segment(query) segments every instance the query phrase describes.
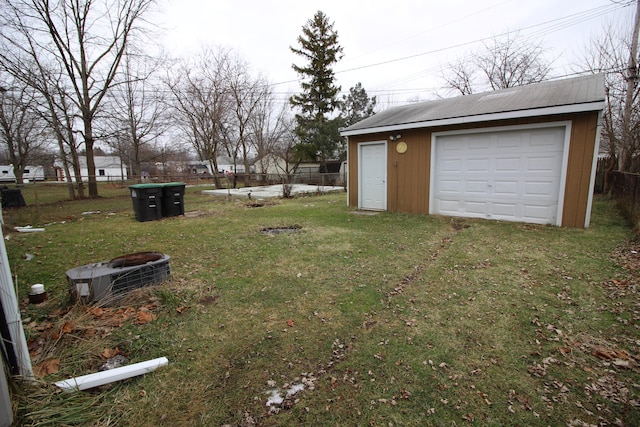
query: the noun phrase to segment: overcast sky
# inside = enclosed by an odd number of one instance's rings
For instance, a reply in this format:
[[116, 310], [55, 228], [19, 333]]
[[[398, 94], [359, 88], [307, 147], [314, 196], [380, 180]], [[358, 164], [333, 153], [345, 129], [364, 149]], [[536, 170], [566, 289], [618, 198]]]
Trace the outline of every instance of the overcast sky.
[[553, 77], [573, 73], [572, 65], [578, 63], [589, 40], [610, 23], [631, 25], [635, 8], [626, 0], [433, 0], [371, 0], [364, 2], [341, 0], [308, 1], [298, 0], [165, 0], [160, 24], [164, 29], [163, 45], [174, 57], [197, 52], [202, 45], [229, 47], [244, 58], [255, 72], [260, 72], [276, 85], [274, 91], [285, 101], [291, 93], [299, 90], [298, 77], [291, 68], [292, 63], [304, 64], [304, 60], [291, 52], [289, 46], [298, 47], [297, 39], [307, 21], [320, 9], [328, 16], [338, 34], [339, 44], [344, 48], [344, 57], [335, 67], [337, 81], [344, 93], [359, 81], [371, 96], [376, 95], [381, 108], [411, 99], [433, 100], [435, 92], [443, 86], [442, 71], [450, 61], [482, 48], [482, 41], [509, 32], [529, 37], [535, 42], [542, 42], [547, 51], [547, 57], [554, 60]]

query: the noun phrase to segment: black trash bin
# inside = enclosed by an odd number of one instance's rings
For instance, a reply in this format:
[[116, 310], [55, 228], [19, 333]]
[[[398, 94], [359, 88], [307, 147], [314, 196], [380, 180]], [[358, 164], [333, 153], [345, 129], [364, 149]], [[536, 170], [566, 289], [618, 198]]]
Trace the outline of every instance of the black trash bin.
[[10, 208], [23, 207], [27, 205], [21, 193], [21, 189], [14, 189], [3, 188], [1, 191], [1, 204], [2, 208]]
[[185, 183], [177, 182], [163, 184], [162, 206], [163, 216], [170, 217], [184, 215], [184, 203]]
[[162, 184], [136, 184], [129, 187], [131, 194], [136, 220], [142, 222], [156, 220], [162, 218], [162, 199], [163, 189]]

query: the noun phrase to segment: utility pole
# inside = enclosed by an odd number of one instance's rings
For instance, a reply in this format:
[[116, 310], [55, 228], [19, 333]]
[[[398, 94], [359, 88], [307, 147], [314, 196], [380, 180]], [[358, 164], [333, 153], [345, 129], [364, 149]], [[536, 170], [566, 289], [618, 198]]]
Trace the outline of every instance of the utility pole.
[[622, 143], [619, 169], [623, 171], [630, 171], [632, 160], [632, 155], [635, 151], [637, 141], [634, 140], [630, 127], [633, 101], [638, 80], [637, 54], [638, 48], [638, 39], [640, 32], [640, 0], [636, 0], [636, 11], [634, 23], [634, 28], [628, 65], [625, 75], [627, 86], [623, 115]]

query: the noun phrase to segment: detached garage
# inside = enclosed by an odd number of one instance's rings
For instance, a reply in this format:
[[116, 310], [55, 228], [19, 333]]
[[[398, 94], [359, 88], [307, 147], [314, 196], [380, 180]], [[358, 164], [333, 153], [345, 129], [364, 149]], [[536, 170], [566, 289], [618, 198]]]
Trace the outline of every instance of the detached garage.
[[589, 223], [597, 157], [600, 114], [604, 104], [604, 79], [602, 74], [505, 89], [498, 91], [391, 108], [342, 130], [341, 135], [348, 137], [348, 160], [349, 164], [348, 205], [363, 210], [379, 210], [501, 220], [575, 227], [588, 227]]

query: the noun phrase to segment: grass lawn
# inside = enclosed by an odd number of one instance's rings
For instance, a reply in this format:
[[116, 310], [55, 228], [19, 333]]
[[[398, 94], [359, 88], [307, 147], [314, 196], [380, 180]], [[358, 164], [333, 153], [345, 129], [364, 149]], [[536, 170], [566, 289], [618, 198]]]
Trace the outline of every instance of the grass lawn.
[[[41, 377], [36, 386], [13, 386], [18, 422], [22, 425], [170, 426], [429, 425], [637, 425], [640, 415], [638, 252], [632, 233], [611, 202], [596, 199], [591, 229], [583, 230], [498, 222], [387, 213], [360, 215], [346, 208], [344, 194], [271, 201], [260, 204], [211, 198], [189, 187], [185, 196], [186, 216], [136, 223], [126, 188], [121, 195], [87, 202], [52, 203], [4, 213], [11, 225], [45, 226], [45, 233], [11, 233], [6, 245], [17, 286], [34, 366]], [[69, 302], [65, 270], [138, 251], [158, 251], [172, 256], [173, 281], [135, 293], [115, 307], [102, 309]], [[62, 393], [52, 385], [55, 381], [93, 372], [109, 357], [119, 353], [136, 362], [166, 356], [170, 365], [147, 375], [86, 392]], [[39, 306], [26, 303], [29, 287], [44, 282], [50, 297]], [[267, 234], [262, 229], [295, 226], [296, 233]]]

